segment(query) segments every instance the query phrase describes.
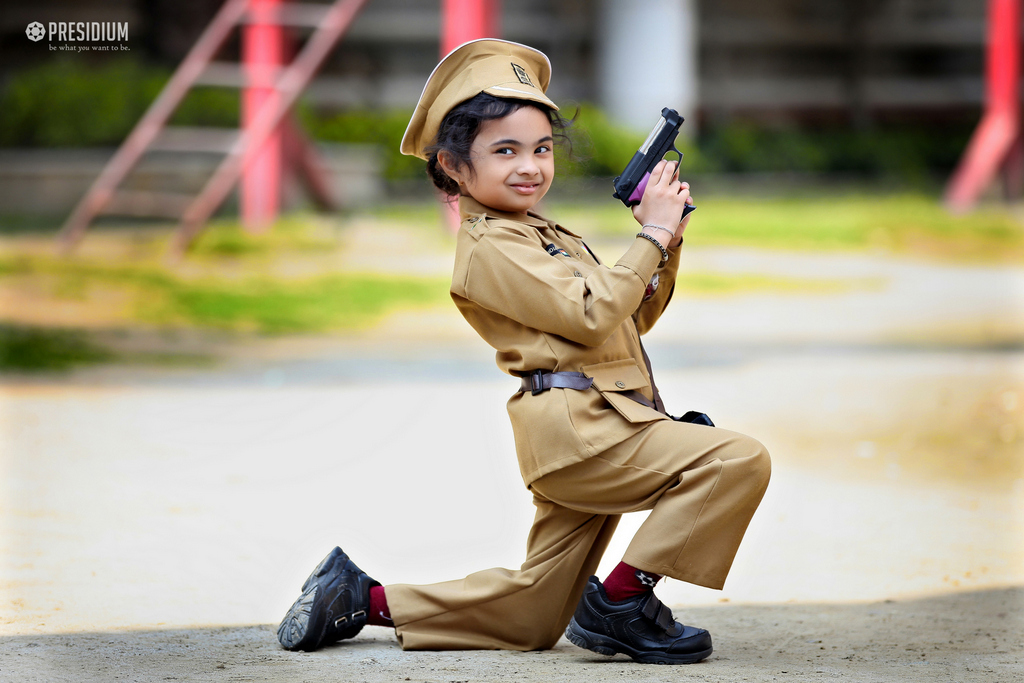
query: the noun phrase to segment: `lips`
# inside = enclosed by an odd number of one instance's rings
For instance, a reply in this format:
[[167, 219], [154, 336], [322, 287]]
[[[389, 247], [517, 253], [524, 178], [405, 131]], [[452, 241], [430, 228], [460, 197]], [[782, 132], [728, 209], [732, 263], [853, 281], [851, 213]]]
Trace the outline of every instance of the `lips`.
[[511, 187], [517, 192], [521, 194], [528, 195], [532, 194], [539, 188], [540, 184], [538, 183], [523, 183], [519, 184], [512, 184]]

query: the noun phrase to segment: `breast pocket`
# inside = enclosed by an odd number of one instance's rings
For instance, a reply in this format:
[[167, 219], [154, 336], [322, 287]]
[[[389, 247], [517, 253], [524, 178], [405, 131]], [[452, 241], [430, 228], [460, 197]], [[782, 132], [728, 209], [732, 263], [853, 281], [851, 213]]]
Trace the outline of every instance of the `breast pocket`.
[[636, 362], [631, 359], [620, 360], [584, 366], [580, 369], [586, 376], [593, 379], [594, 386], [611, 405], [625, 418], [631, 422], [646, 422], [667, 418], [663, 414], [626, 396], [623, 392], [642, 391], [650, 388], [649, 383]]

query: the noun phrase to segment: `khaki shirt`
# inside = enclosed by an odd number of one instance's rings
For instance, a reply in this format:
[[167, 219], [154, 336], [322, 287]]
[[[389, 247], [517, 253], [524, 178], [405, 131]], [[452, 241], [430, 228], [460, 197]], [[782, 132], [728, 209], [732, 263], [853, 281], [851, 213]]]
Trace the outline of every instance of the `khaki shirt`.
[[527, 485], [547, 473], [595, 455], [641, 431], [652, 421], [668, 417], [617, 392], [635, 390], [654, 398], [638, 336], [652, 328], [672, 296], [681, 250], [676, 250], [664, 265], [660, 250], [648, 240], [638, 238], [612, 268], [601, 264], [577, 235], [535, 214], [508, 214], [491, 210], [466, 196], [459, 199], [462, 224], [458, 234], [451, 295], [466, 320], [495, 350], [500, 369], [519, 378], [536, 370], [581, 372], [595, 380], [591, 390], [554, 389], [535, 395], [517, 392], [508, 403], [521, 472]]

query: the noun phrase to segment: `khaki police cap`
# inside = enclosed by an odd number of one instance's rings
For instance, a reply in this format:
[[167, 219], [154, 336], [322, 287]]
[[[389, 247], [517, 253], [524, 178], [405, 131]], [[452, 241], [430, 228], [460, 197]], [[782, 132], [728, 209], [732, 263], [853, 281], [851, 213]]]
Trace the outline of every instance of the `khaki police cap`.
[[483, 92], [503, 98], [528, 100], [546, 105], [554, 110], [559, 109], [545, 94], [550, 81], [551, 65], [546, 55], [535, 49], [513, 42], [495, 39], [481, 39], [465, 43], [448, 54], [436, 67], [428, 79], [402, 141], [400, 149], [402, 153], [427, 159], [426, 148], [434, 142], [442, 120], [453, 107]]

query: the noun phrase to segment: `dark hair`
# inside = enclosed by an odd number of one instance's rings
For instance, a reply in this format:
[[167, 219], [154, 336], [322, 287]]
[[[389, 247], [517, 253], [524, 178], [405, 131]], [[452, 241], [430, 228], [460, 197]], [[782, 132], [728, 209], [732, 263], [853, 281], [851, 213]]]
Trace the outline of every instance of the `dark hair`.
[[472, 174], [473, 168], [469, 151], [483, 121], [502, 118], [526, 106], [532, 106], [543, 112], [551, 123], [555, 142], [568, 148], [571, 155], [571, 141], [566, 132], [575, 119], [567, 120], [545, 105], [527, 100], [501, 98], [482, 92], [452, 108], [442, 121], [433, 144], [426, 148], [428, 155], [427, 172], [435, 186], [449, 196], [459, 195], [458, 183], [445, 173], [438, 160], [438, 152], [448, 153], [456, 169], [468, 168]]

